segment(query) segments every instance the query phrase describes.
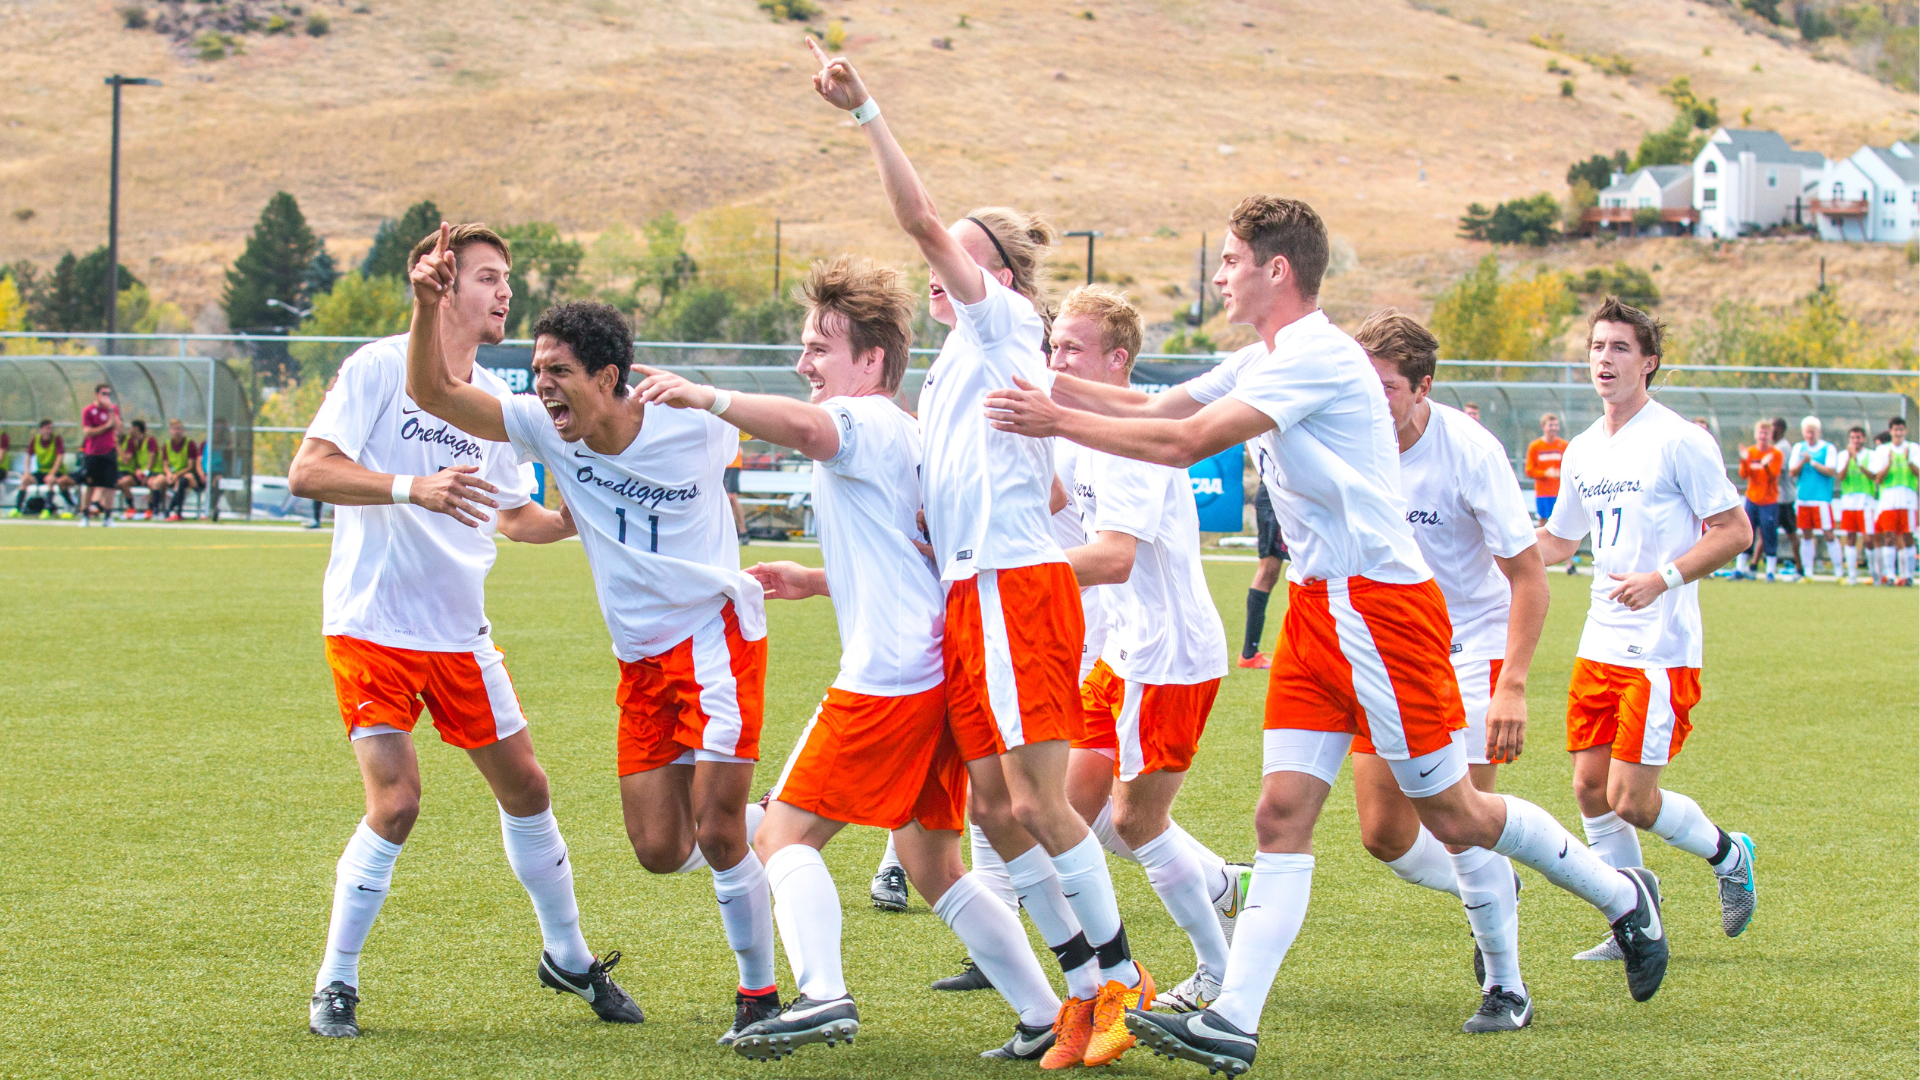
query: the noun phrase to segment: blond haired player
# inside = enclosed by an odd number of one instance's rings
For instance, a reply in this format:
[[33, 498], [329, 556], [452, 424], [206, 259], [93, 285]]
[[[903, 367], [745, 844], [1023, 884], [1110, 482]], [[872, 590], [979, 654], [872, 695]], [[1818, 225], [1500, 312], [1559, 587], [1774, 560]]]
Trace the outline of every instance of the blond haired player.
[[766, 653], [764, 608], [759, 584], [739, 570], [739, 549], [721, 484], [722, 472], [737, 451], [737, 429], [708, 413], [647, 407], [627, 390], [633, 339], [623, 316], [605, 303], [567, 302], [548, 310], [532, 327], [534, 394], [495, 398], [447, 376], [432, 312], [452, 300], [457, 261], [443, 227], [438, 249], [421, 258], [411, 274], [416, 303], [408, 356], [408, 391], [421, 408], [477, 438], [508, 442], [522, 460], [545, 463], [578, 530], [619, 667], [617, 763], [626, 831], [642, 866], [657, 875], [710, 868], [723, 927], [739, 969], [734, 1029], [777, 1010], [771, 908], [763, 864], [752, 851], [746, 807], [761, 727]]
[[[1054, 230], [1040, 219], [1004, 208], [981, 208], [947, 226], [855, 70], [843, 57], [830, 60], [808, 39], [821, 68], [812, 79], [826, 102], [849, 111], [865, 133], [896, 220], [929, 263], [931, 315], [952, 328], [923, 386], [919, 402], [923, 440], [923, 498], [932, 546], [948, 589], [943, 647], [950, 715], [964, 754], [972, 747], [998, 752], [1006, 785], [988, 791], [976, 775], [970, 809], [1004, 860], [1024, 905], [1068, 974], [1070, 994], [1089, 996], [1070, 974], [1097, 960], [1096, 1026], [1082, 1061], [1090, 1066], [1112, 1061], [1134, 1042], [1121, 1021], [1124, 1008], [1151, 1005], [1155, 987], [1142, 966], [1132, 959], [1102, 847], [1064, 795], [1069, 742], [1081, 729], [1077, 650], [1085, 631], [1076, 580], [1051, 532], [1052, 444], [992, 429], [981, 407], [987, 393], [1020, 377], [1046, 379], [1037, 269]], [[1067, 1066], [1058, 1041], [1043, 1067]], [[1062, 1023], [1073, 1018], [1063, 1003]]]
[[1795, 512], [1800, 541], [1798, 552], [1801, 572], [1798, 580], [1805, 582], [1811, 578], [1817, 552], [1816, 538], [1825, 540], [1828, 555], [1836, 580], [1840, 580], [1842, 572], [1841, 546], [1834, 533], [1836, 500], [1835, 479], [1839, 475], [1836, 465], [1841, 451], [1822, 437], [1823, 425], [1817, 416], [1809, 415], [1800, 422], [1802, 440], [1791, 447], [1788, 456], [1787, 472], [1796, 483]]
[[[1498, 764], [1516, 759], [1523, 749], [1526, 723], [1526, 679], [1548, 608], [1549, 592], [1530, 519], [1504, 448], [1492, 434], [1459, 411], [1428, 399], [1439, 349], [1436, 338], [1411, 317], [1387, 308], [1368, 317], [1355, 335], [1378, 373], [1395, 427], [1406, 519], [1445, 599], [1452, 630], [1450, 657], [1465, 709], [1469, 778], [1480, 791], [1494, 791]], [[1458, 897], [1474, 932], [1476, 975], [1484, 994], [1479, 1008], [1462, 1026], [1467, 1034], [1517, 1030], [1532, 1023], [1533, 1005], [1518, 968], [1517, 881], [1508, 859], [1480, 846], [1449, 851], [1421, 824], [1416, 811], [1368, 740], [1356, 737], [1353, 747], [1354, 785], [1363, 844], [1401, 879]]]
[[1237, 1075], [1252, 1066], [1262, 1004], [1305, 915], [1313, 869], [1312, 828], [1354, 735], [1367, 735], [1431, 831], [1444, 843], [1491, 848], [1539, 870], [1552, 881], [1601, 908], [1629, 949], [1628, 982], [1636, 1001], [1651, 997], [1664, 975], [1667, 945], [1658, 920], [1657, 881], [1646, 870], [1614, 871], [1577, 842], [1546, 812], [1524, 800], [1480, 792], [1468, 782], [1463, 709], [1448, 657], [1451, 633], [1444, 602], [1404, 516], [1392, 421], [1380, 383], [1362, 349], [1319, 311], [1316, 298], [1330, 249], [1324, 223], [1299, 200], [1256, 194], [1235, 209], [1215, 280], [1233, 322], [1253, 325], [1267, 348], [1158, 396], [1059, 375], [1049, 395], [1028, 383], [987, 396], [995, 427], [1037, 436], [1057, 435], [1111, 453], [1183, 468], [1246, 439], [1261, 439], [1257, 460], [1293, 557], [1283, 641], [1271, 669], [1265, 726], [1266, 769], [1255, 824], [1259, 845], [1249, 897], [1236, 927], [1221, 997], [1205, 1011], [1175, 1015], [1128, 1011], [1127, 1027], [1154, 1049]]
[[[1073, 744], [1068, 780], [1068, 797], [1109, 850], [1140, 865], [1169, 913], [1188, 936], [1198, 959], [1195, 974], [1162, 997], [1162, 1004], [1181, 1012], [1201, 1008], [1216, 998], [1225, 969], [1229, 927], [1251, 870], [1229, 865], [1174, 823], [1169, 812], [1194, 757], [1227, 664], [1226, 638], [1200, 563], [1197, 511], [1186, 471], [1108, 454], [1063, 442], [1055, 451], [1085, 539], [1064, 551], [1082, 587], [1093, 586], [1106, 621], [1082, 685], [1086, 730]], [[1052, 323], [1050, 369], [1096, 382], [1126, 387], [1142, 340], [1141, 316], [1123, 295], [1101, 286], [1086, 286], [1067, 295]], [[1094, 1002], [1081, 1004], [1090, 1029]]]
[[733, 1048], [750, 1059], [778, 1059], [809, 1043], [851, 1040], [861, 1023], [842, 971], [840, 899], [820, 851], [846, 823], [890, 829], [901, 863], [936, 913], [954, 929], [1019, 1014], [1020, 1031], [991, 1057], [1039, 1057], [1051, 1041], [1049, 1026], [1060, 1006], [1016, 918], [959, 860], [959, 831], [964, 823], [969, 770], [999, 770], [991, 753], [967, 763], [948, 726], [941, 647], [945, 599], [930, 560], [917, 549], [920, 454], [916, 423], [894, 401], [907, 366], [913, 301], [898, 272], [844, 256], [812, 268], [802, 287], [809, 307], [797, 369], [814, 388], [809, 403], [771, 395], [730, 393], [647, 368], [642, 400], [711, 411], [755, 437], [797, 449], [815, 461], [813, 494], [824, 568], [775, 561], [748, 569], [773, 598], [831, 596], [843, 643], [842, 668], [787, 760], [754, 843], [767, 862], [781, 935], [801, 993], [783, 1012], [742, 1029]]
[[[1574, 759], [1574, 792], [1589, 841], [1609, 865], [1640, 867], [1639, 828], [1707, 861], [1717, 880], [1725, 934], [1738, 936], [1752, 917], [1755, 898], [1752, 839], [1719, 829], [1690, 797], [1660, 787], [1661, 775], [1691, 731], [1690, 711], [1700, 698], [1703, 633], [1696, 582], [1745, 549], [1753, 537], [1749, 518], [1727, 477], [1713, 438], [1650, 396], [1648, 389], [1662, 359], [1663, 324], [1610, 296], [1590, 319], [1589, 358], [1592, 383], [1603, 404], [1603, 417], [1571, 440], [1563, 459], [1563, 489], [1553, 515], [1537, 532], [1542, 556], [1549, 565], [1567, 558], [1590, 535], [1595, 569], [1589, 610], [1568, 692], [1568, 748]], [[1617, 940], [1606, 939], [1578, 959], [1621, 959]]]
[[[596, 959], [582, 938], [566, 846], [550, 808], [548, 781], [535, 757], [525, 719], [484, 610], [484, 581], [495, 559], [494, 531], [522, 542], [552, 542], [573, 534], [563, 516], [528, 502], [532, 479], [501, 440], [473, 439], [426, 414], [406, 392], [406, 334], [364, 346], [347, 359], [307, 432], [288, 474], [293, 494], [336, 504], [337, 516], [323, 594], [323, 634], [341, 711], [365, 786], [367, 811], [339, 860], [326, 950], [310, 1006], [310, 1031], [328, 1037], [357, 1037], [360, 952], [390, 887], [395, 862], [418, 814], [421, 784], [412, 734], [424, 705], [443, 741], [466, 750], [496, 796], [508, 862], [531, 898], [545, 941], [537, 972], [547, 985], [578, 994], [605, 1020], [638, 1023], [642, 1012], [608, 976], [620, 954]], [[427, 315], [444, 347], [439, 375], [494, 403], [510, 393], [505, 384], [473, 362], [479, 345], [504, 338], [510, 259], [506, 243], [485, 226], [463, 225], [439, 238], [464, 257], [460, 275], [446, 287], [446, 303]], [[418, 261], [434, 237], [411, 253]]]

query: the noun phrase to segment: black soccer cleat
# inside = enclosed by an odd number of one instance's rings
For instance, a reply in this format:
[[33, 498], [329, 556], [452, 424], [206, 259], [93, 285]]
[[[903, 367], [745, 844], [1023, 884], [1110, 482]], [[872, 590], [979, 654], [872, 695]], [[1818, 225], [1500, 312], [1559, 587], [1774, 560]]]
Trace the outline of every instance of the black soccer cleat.
[[760, 995], [747, 994], [736, 990], [736, 1013], [732, 1025], [716, 1042], [722, 1046], [732, 1046], [744, 1030], [760, 1021], [777, 1017], [783, 1009], [775, 987]]
[[1002, 1046], [983, 1052], [980, 1056], [985, 1059], [1031, 1061], [1040, 1060], [1055, 1043], [1056, 1035], [1052, 1025], [1031, 1026], [1017, 1023], [1014, 1035]]
[[604, 959], [596, 958], [585, 973], [572, 973], [560, 968], [544, 950], [537, 970], [539, 981], [559, 994], [574, 994], [587, 1001], [593, 1011], [601, 1020], [616, 1023], [643, 1023], [644, 1015], [637, 1003], [611, 979], [609, 973], [621, 960], [621, 952], [611, 951]]
[[850, 995], [821, 1003], [802, 995], [777, 1016], [760, 1021], [743, 1030], [732, 1045], [736, 1053], [754, 1060], [777, 1060], [791, 1055], [797, 1047], [822, 1042], [831, 1046], [843, 1041], [850, 1045], [859, 1028], [857, 1008]]
[[1125, 1024], [1138, 1041], [1158, 1056], [1188, 1060], [1206, 1067], [1210, 1075], [1216, 1071], [1237, 1078], [1251, 1068], [1258, 1047], [1258, 1034], [1241, 1031], [1209, 1009], [1190, 1013], [1166, 1014], [1130, 1009], [1126, 1011]]
[[990, 989], [994, 988], [990, 980], [978, 966], [971, 957], [967, 955], [962, 962], [962, 969], [959, 973], [936, 980], [930, 984], [932, 990], [959, 992]]
[[887, 866], [876, 872], [870, 884], [870, 901], [875, 909], [890, 912], [905, 912], [909, 910], [909, 888], [904, 870], [898, 866]]
[[1613, 935], [1623, 955], [1630, 994], [1637, 1003], [1653, 998], [1663, 981], [1669, 959], [1669, 946], [1660, 912], [1659, 881], [1652, 872], [1642, 867], [1632, 867], [1619, 871], [1632, 880], [1638, 893], [1638, 902], [1635, 908], [1612, 923]]
[[1474, 1014], [1462, 1026], [1462, 1032], [1471, 1034], [1516, 1031], [1529, 1026], [1533, 1018], [1533, 1007], [1523, 985], [1521, 993], [1514, 993], [1496, 985], [1484, 992], [1481, 1004]]
[[330, 1038], [354, 1038], [360, 1035], [356, 1012], [359, 999], [355, 988], [336, 980], [314, 994], [310, 1001], [310, 1018], [309, 1031], [313, 1034]]

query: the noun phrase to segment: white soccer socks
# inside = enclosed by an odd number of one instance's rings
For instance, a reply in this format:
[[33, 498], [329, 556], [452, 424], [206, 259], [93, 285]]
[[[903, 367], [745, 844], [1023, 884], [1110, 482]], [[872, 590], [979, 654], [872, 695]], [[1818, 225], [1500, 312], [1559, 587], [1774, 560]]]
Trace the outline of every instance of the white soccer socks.
[[1722, 840], [1727, 835], [1709, 819], [1693, 799], [1677, 792], [1661, 789], [1661, 809], [1650, 831], [1674, 847], [1707, 860], [1717, 875], [1738, 870], [1740, 854], [1744, 849], [1737, 843], [1723, 848]]
[[1736, 573], [1743, 573], [1747, 572], [1749, 563], [1749, 553], [1745, 552], [1741, 552], [1736, 557], [1736, 563], [1735, 567]]
[[1175, 923], [1186, 932], [1193, 946], [1199, 966], [1217, 978], [1224, 976], [1228, 954], [1228, 943], [1206, 886], [1204, 868], [1185, 837], [1172, 827], [1137, 849], [1139, 860], [1151, 885]]
[[1019, 906], [1024, 908], [1062, 968], [1069, 996], [1083, 1000], [1093, 1000], [1098, 994], [1100, 978], [1093, 948], [1064, 892], [1054, 864], [1043, 848], [1037, 845], [1005, 864]]
[[1247, 903], [1238, 919], [1221, 995], [1210, 1008], [1241, 1031], [1255, 1033], [1272, 983], [1302, 924], [1309, 903], [1315, 859], [1311, 854], [1261, 852], [1256, 854]]
[[1099, 960], [1102, 981], [1117, 981], [1129, 987], [1139, 984], [1139, 969], [1129, 955], [1104, 850], [1090, 830], [1077, 845], [1053, 857], [1052, 862], [1064, 893]]
[[1847, 546], [1838, 538], [1827, 541], [1827, 555], [1832, 569], [1836, 577], [1840, 575], [1843, 561], [1843, 552]]
[[1506, 824], [1494, 850], [1538, 871], [1551, 882], [1599, 908], [1609, 923], [1635, 908], [1638, 902], [1638, 890], [1630, 879], [1606, 863], [1564, 829], [1554, 817], [1536, 805], [1510, 795], [1500, 795], [1507, 808]]
[[766, 863], [765, 874], [775, 903], [774, 915], [800, 993], [816, 1001], [832, 1001], [847, 995], [842, 964], [842, 913], [837, 889], [819, 851], [804, 844], [792, 844], [774, 853]]
[[1637, 830], [1614, 812], [1610, 811], [1603, 815], [1592, 817], [1582, 816], [1583, 829], [1589, 846], [1603, 861], [1617, 869], [1643, 866], [1642, 852]]
[[1811, 576], [1814, 572], [1817, 551], [1816, 542], [1813, 538], [1804, 537], [1799, 543], [1799, 552], [1800, 572], [1801, 576]]
[[315, 982], [316, 993], [335, 980], [358, 989], [357, 965], [369, 931], [390, 889], [392, 873], [401, 845], [389, 842], [373, 831], [362, 818], [336, 865], [336, 883], [325, 954]]
[[1460, 888], [1456, 881], [1456, 865], [1443, 844], [1422, 824], [1414, 844], [1399, 858], [1383, 864], [1396, 875], [1409, 883], [1460, 897]]
[[[1225, 867], [1225, 860], [1185, 831], [1178, 823], [1170, 818], [1168, 832], [1178, 837], [1192, 849], [1201, 869], [1203, 882], [1210, 899], [1218, 899], [1232, 883]], [[1110, 797], [1089, 827], [1106, 851], [1127, 861], [1141, 863], [1141, 858], [1118, 834], [1113, 824], [1113, 802]]]
[[565, 843], [550, 807], [536, 816], [515, 817], [500, 809], [503, 846], [510, 866], [529, 896], [539, 922], [547, 955], [566, 972], [586, 972], [595, 960], [580, 931], [580, 918], [574, 891], [573, 871]]
[[1524, 993], [1518, 958], [1516, 879], [1509, 860], [1487, 849], [1474, 847], [1448, 857], [1458, 881], [1459, 895], [1476, 942], [1483, 956], [1486, 973], [1483, 991], [1497, 985], [1516, 994]]
[[1061, 1005], [1028, 941], [1017, 915], [988, 888], [974, 871], [960, 877], [933, 905], [933, 912], [947, 924], [967, 948], [976, 965], [1019, 1016], [1019, 1022], [1030, 1027], [1052, 1024]]
[[729, 947], [735, 952], [742, 993], [762, 993], [775, 986], [774, 937], [770, 896], [766, 871], [758, 857], [750, 847], [743, 859], [728, 870], [712, 869], [713, 885]]
[[888, 835], [887, 843], [880, 862], [876, 868], [876, 874], [891, 868], [904, 869], [898, 858], [893, 837], [890, 831]]
[[1104, 849], [1110, 853], [1129, 862], [1140, 863], [1140, 859], [1133, 849], [1120, 837], [1113, 822], [1113, 802], [1110, 796], [1089, 827]]
[[1017, 914], [1020, 904], [1018, 891], [1011, 881], [1008, 867], [979, 825], [970, 823], [968, 829], [972, 872], [977, 875], [977, 882], [996, 896], [1011, 911]]

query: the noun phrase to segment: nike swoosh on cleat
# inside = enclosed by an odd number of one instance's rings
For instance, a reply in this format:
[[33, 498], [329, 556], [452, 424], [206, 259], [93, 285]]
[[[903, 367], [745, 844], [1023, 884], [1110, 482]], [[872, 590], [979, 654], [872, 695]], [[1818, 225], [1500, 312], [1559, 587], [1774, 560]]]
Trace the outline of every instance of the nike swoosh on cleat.
[[1257, 1040], [1231, 1032], [1217, 1029], [1208, 1024], [1205, 1018], [1201, 1017], [1190, 1024], [1188, 1030], [1212, 1039], [1237, 1043], [1250, 1046], [1257, 1046]]
[[1648, 917], [1648, 925], [1643, 931], [1643, 936], [1649, 940], [1660, 940], [1664, 935], [1662, 923], [1657, 906], [1644, 888], [1636, 883], [1636, 887], [1641, 889]]
[[1046, 1042], [1046, 1036], [1044, 1035], [1029, 1040], [1017, 1033], [1012, 1042], [1012, 1052], [1020, 1056], [1028, 1055]]
[[804, 1011], [799, 1011], [791, 1006], [781, 1014], [782, 1019], [804, 1020], [824, 1011], [837, 1007], [842, 1004], [846, 1003], [846, 999], [838, 999], [829, 1002], [819, 1003]]
[[1510, 1012], [1510, 1017], [1513, 1023], [1518, 1027], [1523, 1027], [1526, 1023], [1525, 1014], [1521, 1013], [1516, 1013]]

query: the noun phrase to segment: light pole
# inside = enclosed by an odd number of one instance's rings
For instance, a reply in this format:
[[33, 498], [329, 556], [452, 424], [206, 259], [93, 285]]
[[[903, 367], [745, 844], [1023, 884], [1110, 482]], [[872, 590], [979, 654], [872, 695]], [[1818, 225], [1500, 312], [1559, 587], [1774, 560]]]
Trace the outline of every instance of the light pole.
[[267, 306], [280, 308], [291, 314], [298, 320], [303, 320], [312, 314], [313, 307], [302, 309], [275, 298], [269, 298], [264, 301]]
[[1094, 281], [1094, 255], [1095, 239], [1104, 236], [1103, 231], [1093, 230], [1068, 231], [1063, 236], [1070, 237], [1086, 237], [1087, 244], [1086, 284], [1091, 285]]
[[103, 81], [113, 89], [113, 103], [110, 194], [110, 212], [105, 304], [107, 320], [107, 333], [117, 333], [118, 260], [117, 245], [121, 119], [121, 88], [128, 85], [161, 87], [160, 80], [149, 78], [132, 78], [114, 74]]

